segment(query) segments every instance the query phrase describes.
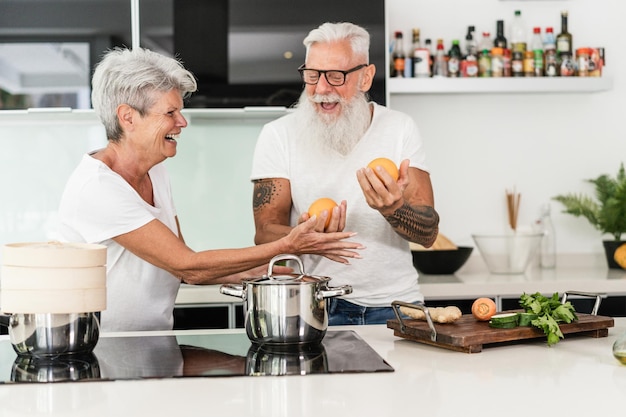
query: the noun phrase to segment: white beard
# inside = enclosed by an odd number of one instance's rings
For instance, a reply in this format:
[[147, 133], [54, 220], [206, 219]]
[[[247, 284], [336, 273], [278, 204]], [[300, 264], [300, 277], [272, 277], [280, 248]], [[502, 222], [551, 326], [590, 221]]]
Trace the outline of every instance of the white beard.
[[[308, 96], [304, 91], [297, 104], [297, 111], [303, 122], [303, 131], [302, 135], [305, 140], [316, 142], [345, 156], [352, 150], [369, 127], [371, 120], [371, 113], [370, 106], [364, 93], [360, 92], [349, 101], [343, 99], [336, 94]], [[316, 104], [321, 102], [338, 102], [341, 107], [340, 115], [336, 116], [319, 113], [316, 109]]]

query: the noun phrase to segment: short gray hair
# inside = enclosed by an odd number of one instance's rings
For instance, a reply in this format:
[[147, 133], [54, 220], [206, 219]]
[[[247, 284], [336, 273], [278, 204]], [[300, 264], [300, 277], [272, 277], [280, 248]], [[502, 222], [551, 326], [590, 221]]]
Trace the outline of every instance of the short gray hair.
[[117, 107], [122, 104], [127, 104], [143, 115], [155, 104], [158, 92], [164, 93], [174, 89], [178, 90], [184, 99], [197, 90], [197, 83], [192, 73], [185, 69], [180, 61], [143, 48], [126, 49], [122, 48], [115, 48], [105, 53], [102, 60], [98, 63], [92, 78], [92, 90], [91, 99], [94, 110], [104, 125], [108, 139], [112, 141], [118, 141], [123, 133], [117, 118]]
[[312, 30], [302, 42], [306, 48], [306, 54], [307, 58], [311, 46], [316, 43], [325, 43], [336, 42], [345, 40], [349, 40], [351, 45], [352, 51], [355, 55], [363, 56], [367, 63], [369, 63], [370, 34], [363, 28], [352, 23], [346, 22], [335, 23], [327, 22]]

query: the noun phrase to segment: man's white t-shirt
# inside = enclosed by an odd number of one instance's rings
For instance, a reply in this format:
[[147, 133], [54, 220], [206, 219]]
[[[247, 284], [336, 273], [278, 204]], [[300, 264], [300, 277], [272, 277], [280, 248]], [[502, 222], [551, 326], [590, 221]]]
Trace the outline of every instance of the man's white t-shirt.
[[419, 291], [417, 270], [413, 267], [409, 243], [397, 234], [379, 212], [369, 207], [366, 202], [356, 177], [357, 170], [364, 167], [375, 158], [386, 157], [398, 164], [408, 158], [411, 166], [427, 171], [423, 146], [416, 124], [410, 117], [402, 113], [372, 103], [374, 110], [371, 126], [349, 154], [344, 156], [313, 141], [308, 142], [298, 135], [304, 125], [299, 119], [298, 111], [266, 124], [261, 131], [255, 150], [251, 175], [252, 180], [267, 178], [285, 178], [290, 181], [292, 201], [291, 224], [296, 226], [298, 217], [317, 199], [323, 197], [331, 198], [338, 203], [342, 200], [347, 200], [347, 222], [344, 230], [359, 233], [352, 239], [367, 247], [359, 252], [363, 259], [353, 259], [347, 266], [320, 256], [303, 256], [306, 274], [327, 276], [331, 278], [330, 286], [352, 285], [353, 293], [344, 298], [356, 304], [371, 307], [388, 307], [393, 300], [410, 302], [423, 301], [423, 296]]
[[137, 229], [156, 219], [165, 224], [177, 236], [176, 213], [171, 193], [169, 177], [163, 163], [155, 165], [149, 172], [153, 187], [154, 206], [147, 203], [139, 195], [124, 179], [102, 162], [88, 155], [84, 155], [80, 163], [70, 177], [66, 185], [59, 208], [59, 234], [61, 239], [72, 242], [100, 243], [107, 247], [107, 309], [101, 313], [101, 327], [103, 331], [168, 330], [173, 328], [173, 310], [180, 281], [168, 272], [143, 260], [115, 242], [112, 238]]

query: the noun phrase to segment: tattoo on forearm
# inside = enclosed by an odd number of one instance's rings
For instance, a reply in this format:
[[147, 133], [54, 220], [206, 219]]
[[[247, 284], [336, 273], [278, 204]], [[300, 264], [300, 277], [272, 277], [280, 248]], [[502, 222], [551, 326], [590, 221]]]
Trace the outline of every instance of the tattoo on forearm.
[[271, 201], [273, 196], [275, 196], [277, 192], [277, 186], [276, 182], [269, 180], [258, 180], [254, 182], [253, 210], [256, 210], [260, 208], [265, 205], [268, 205]]
[[389, 223], [400, 236], [409, 241], [421, 244], [427, 247], [431, 246], [437, 237], [438, 231], [439, 216], [433, 207], [425, 206], [419, 206], [413, 207], [406, 203], [391, 215], [385, 217]]

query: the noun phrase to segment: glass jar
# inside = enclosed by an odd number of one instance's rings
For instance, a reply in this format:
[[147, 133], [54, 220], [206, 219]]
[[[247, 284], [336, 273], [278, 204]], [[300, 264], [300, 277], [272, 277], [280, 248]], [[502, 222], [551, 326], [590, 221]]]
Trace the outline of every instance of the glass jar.
[[498, 47], [494, 47], [491, 51], [491, 77], [504, 77], [504, 67], [503, 48]]
[[576, 53], [577, 75], [581, 77], [585, 77], [589, 76], [589, 70], [590, 48], [577, 48]]
[[622, 364], [626, 365], [626, 332], [620, 336], [614, 343], [612, 349], [614, 357]]

